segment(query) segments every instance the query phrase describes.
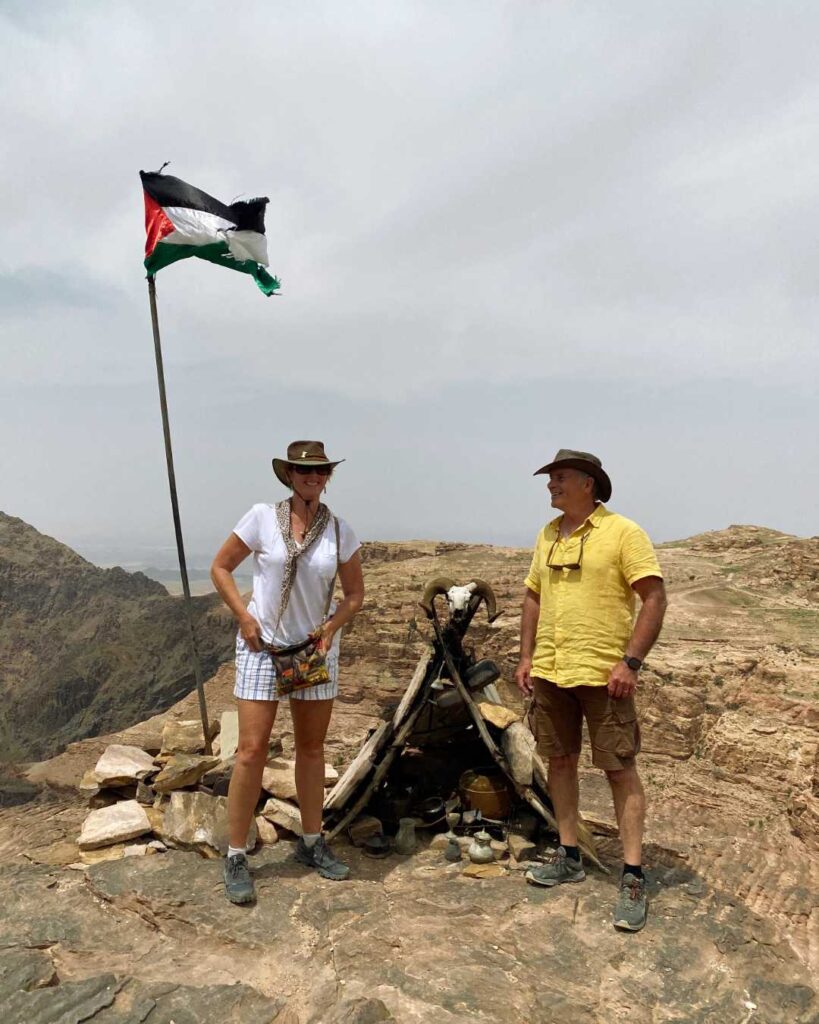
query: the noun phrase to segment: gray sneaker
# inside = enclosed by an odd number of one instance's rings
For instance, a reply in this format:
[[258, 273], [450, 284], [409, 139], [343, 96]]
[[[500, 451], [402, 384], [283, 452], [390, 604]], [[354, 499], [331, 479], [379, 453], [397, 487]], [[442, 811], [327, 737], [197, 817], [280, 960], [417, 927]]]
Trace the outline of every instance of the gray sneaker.
[[621, 880], [620, 889], [613, 916], [613, 924], [616, 929], [635, 932], [642, 929], [646, 922], [647, 910], [646, 887], [645, 879], [636, 877], [630, 873], [626, 873]]
[[225, 857], [224, 864], [224, 877], [225, 893], [228, 900], [235, 904], [246, 904], [255, 901], [255, 887], [250, 872], [247, 859], [244, 854], [237, 854], [230, 857]]
[[316, 868], [321, 876], [333, 880], [345, 880], [349, 874], [349, 867], [336, 858], [329, 849], [323, 837], [320, 837], [312, 847], [307, 847], [302, 837], [300, 836], [294, 856], [297, 861], [309, 867]]
[[528, 869], [525, 873], [526, 880], [537, 885], [548, 887], [567, 882], [580, 882], [586, 878], [581, 859], [575, 860], [567, 857], [566, 852], [563, 846], [559, 846], [556, 854], [552, 861], [537, 867]]

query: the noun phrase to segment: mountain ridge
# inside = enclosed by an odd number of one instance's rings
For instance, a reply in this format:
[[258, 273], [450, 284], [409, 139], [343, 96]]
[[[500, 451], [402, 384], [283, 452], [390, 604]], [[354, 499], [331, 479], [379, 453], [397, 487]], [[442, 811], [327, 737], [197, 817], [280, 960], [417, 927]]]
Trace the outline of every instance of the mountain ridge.
[[[164, 586], [141, 573], [128, 573], [119, 567], [100, 569], [62, 543], [43, 534], [20, 519], [0, 512], [0, 762], [24, 760], [51, 755], [69, 742], [125, 725], [174, 703], [194, 686], [186, 616], [181, 599], [170, 596]], [[192, 599], [197, 640], [205, 674], [210, 675], [232, 652], [232, 631], [229, 618], [215, 594]]]

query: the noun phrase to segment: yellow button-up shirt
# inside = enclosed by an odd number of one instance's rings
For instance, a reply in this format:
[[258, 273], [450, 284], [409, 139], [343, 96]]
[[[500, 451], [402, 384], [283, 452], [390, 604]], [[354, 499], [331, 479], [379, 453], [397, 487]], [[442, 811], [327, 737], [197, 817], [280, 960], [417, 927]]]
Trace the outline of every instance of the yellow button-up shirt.
[[[642, 578], [662, 575], [652, 543], [645, 532], [633, 521], [597, 505], [593, 513], [567, 538], [559, 538], [560, 516], [540, 530], [525, 585], [539, 597], [540, 606], [531, 674], [565, 687], [580, 685], [607, 685], [610, 670], [623, 656], [633, 628], [635, 595], [631, 585]], [[547, 560], [554, 566], [582, 562], [580, 569], [548, 569]], [[585, 535], [581, 562], [581, 541]]]

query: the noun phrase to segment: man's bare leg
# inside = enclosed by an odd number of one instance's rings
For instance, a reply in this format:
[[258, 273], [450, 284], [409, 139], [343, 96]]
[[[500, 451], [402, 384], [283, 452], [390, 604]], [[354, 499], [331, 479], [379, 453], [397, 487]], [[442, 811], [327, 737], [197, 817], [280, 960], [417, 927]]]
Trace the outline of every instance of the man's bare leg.
[[579, 790], [577, 773], [579, 754], [549, 757], [548, 778], [549, 792], [558, 826], [561, 848], [552, 862], [531, 868], [524, 873], [528, 882], [542, 886], [549, 887], [566, 882], [579, 882], [586, 878], [577, 846], [577, 826]]
[[623, 850], [623, 859], [627, 865], [641, 866], [642, 845], [646, 808], [645, 793], [635, 765], [624, 769], [612, 770], [606, 772], [611, 787]]
[[614, 803], [623, 849], [624, 871], [613, 915], [613, 924], [616, 930], [632, 932], [641, 930], [646, 923], [647, 911], [646, 885], [642, 870], [642, 841], [646, 806], [645, 795], [636, 767], [636, 766], [606, 772], [612, 791]]
[[572, 754], [548, 758], [548, 779], [549, 791], [558, 826], [560, 841], [563, 846], [577, 847], [577, 825], [579, 801], [578, 768], [579, 754]]

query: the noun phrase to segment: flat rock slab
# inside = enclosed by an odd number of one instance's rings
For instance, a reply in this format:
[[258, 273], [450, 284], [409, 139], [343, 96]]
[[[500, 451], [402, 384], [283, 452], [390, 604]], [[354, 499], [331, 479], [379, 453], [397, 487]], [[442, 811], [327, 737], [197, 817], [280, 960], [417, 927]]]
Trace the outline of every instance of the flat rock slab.
[[[266, 1020], [267, 1006], [246, 985], [273, 999], [288, 999], [281, 1021], [319, 1024], [393, 1020], [398, 1024], [439, 1021], [443, 1024], [521, 1024], [600, 1024], [629, 1019], [630, 1024], [737, 1024], [745, 1020], [769, 1024], [814, 1024], [818, 1004], [807, 971], [783, 942], [773, 947], [763, 918], [710, 891], [695, 900], [686, 893], [693, 876], [666, 873], [667, 885], [651, 880], [649, 925], [638, 935], [622, 935], [610, 926], [617, 881], [590, 871], [584, 884], [545, 890], [527, 885], [518, 874], [478, 881], [461, 877], [462, 865], [443, 863], [439, 852], [426, 851], [405, 859], [371, 860], [347, 844], [336, 844], [337, 853], [352, 866], [351, 880], [342, 884], [327, 881], [292, 860], [293, 843], [281, 842], [250, 857], [259, 899], [250, 907], [234, 907], [223, 898], [220, 863], [177, 851], [153, 857], [106, 862], [88, 868], [84, 875], [26, 864], [0, 868], [0, 888], [6, 895], [0, 926], [0, 947], [23, 947], [40, 959], [55, 945], [61, 982], [39, 998], [54, 998], [64, 985], [89, 985], [74, 995], [96, 1024], [133, 1024], [152, 998], [162, 1009], [157, 1022]], [[104, 1016], [124, 1009], [120, 998], [90, 1014], [95, 999], [107, 1000], [112, 977], [129, 994], [130, 1017]], [[262, 1015], [255, 1017], [219, 1003], [230, 988]], [[55, 1024], [59, 1017], [31, 1014], [3, 1019]], [[27, 970], [32, 979], [47, 978], [48, 964], [42, 958]], [[200, 1001], [208, 992], [216, 1009], [209, 1018]], [[17, 959], [13, 969], [23, 978], [27, 967]], [[161, 1003], [178, 992], [178, 1004]], [[759, 1009], [748, 1018], [748, 1001]]]
[[[263, 772], [262, 787], [269, 794], [280, 799], [298, 803], [295, 779], [295, 761], [283, 758], [269, 759]], [[325, 764], [324, 783], [325, 787], [334, 785], [339, 776], [337, 771], [330, 764]]]
[[88, 799], [97, 795], [100, 791], [101, 787], [95, 769], [89, 769], [84, 774], [78, 786], [78, 790], [80, 794]]
[[263, 772], [262, 781], [262, 789], [272, 796], [287, 801], [297, 802], [297, 793], [295, 781], [295, 761], [279, 758], [269, 761]]
[[505, 706], [489, 702], [480, 702], [477, 706], [482, 718], [494, 725], [498, 728], [504, 730], [512, 724], [519, 721], [519, 716], [513, 711]]
[[279, 838], [278, 833], [274, 824], [259, 814], [255, 819], [257, 832], [257, 842], [263, 845], [272, 845], [278, 842]]
[[115, 860], [123, 857], [153, 855], [158, 851], [147, 843], [136, 844], [126, 843], [119, 843], [111, 846], [88, 850], [80, 850], [80, 862], [86, 865], [98, 863], [109, 860]]
[[[0, 916], [0, 949], [12, 946], [49, 948], [58, 944], [66, 949], [105, 950], [107, 955], [122, 958], [132, 955], [135, 932], [124, 927], [101, 902], [89, 898], [91, 893], [85, 882], [83, 873], [48, 866], [32, 865], [11, 865], [0, 869], [0, 890], [3, 894], [3, 912]], [[160, 861], [161, 856], [144, 860], [119, 861], [110, 863], [140, 865], [140, 869], [150, 861]], [[100, 865], [86, 870], [91, 873], [109, 865]]]
[[535, 749], [535, 739], [528, 727], [519, 720], [509, 725], [502, 735], [502, 748], [510, 767], [513, 778], [520, 785], [531, 785], [533, 778], [533, 756]]
[[[153, 757], [140, 748], [122, 744], [110, 744], [105, 750], [97, 762], [93, 772], [99, 788], [134, 785], [146, 776], [157, 770]], [[89, 789], [90, 778], [84, 775], [79, 788], [86, 787], [85, 792]]]
[[220, 744], [219, 751], [222, 759], [227, 759], [231, 757], [236, 753], [238, 746], [239, 734], [238, 715], [238, 711], [224, 711], [221, 716], [219, 738]]
[[507, 843], [510, 854], [516, 861], [521, 861], [533, 857], [536, 851], [536, 845], [530, 840], [520, 835], [510, 833], [507, 837]]
[[177, 753], [171, 756], [161, 771], [152, 782], [152, 788], [159, 793], [166, 793], [189, 786], [196, 785], [205, 774], [215, 768], [220, 762], [219, 757]]
[[21, 948], [0, 950], [0, 1005], [6, 1006], [6, 1000], [16, 991], [27, 991], [48, 986], [56, 981], [56, 972], [53, 962], [48, 954], [41, 951]]
[[[226, 854], [228, 847], [228, 834], [227, 799], [223, 797], [214, 797], [200, 792], [174, 791], [171, 795], [169, 804], [165, 811], [161, 829], [161, 838], [171, 844], [198, 850], [204, 854]], [[252, 849], [256, 842], [256, 822], [252, 819], [248, 836], [248, 847]]]
[[[195, 719], [168, 721], [163, 728], [162, 737], [162, 745], [160, 756], [165, 756], [172, 753], [185, 753], [192, 754], [204, 752], [205, 742], [202, 721]], [[211, 741], [217, 734], [219, 729], [219, 721], [210, 722]]]
[[91, 1019], [97, 1024], [136, 1024], [148, 1020], [189, 1024], [210, 1024], [214, 1021], [237, 1021], [252, 1020], [256, 1024], [270, 1024], [280, 1013], [285, 1000], [267, 998], [245, 985], [212, 985], [200, 987], [163, 982], [145, 982], [108, 973], [73, 981], [60, 981], [49, 955], [38, 950], [0, 950], [0, 1004], [3, 1008], [3, 1020], [9, 1024], [76, 1024]]
[[462, 874], [466, 877], [480, 879], [497, 878], [502, 877], [505, 873], [505, 868], [501, 865], [495, 862], [483, 864], [475, 863], [471, 863], [464, 867]]
[[151, 831], [151, 823], [143, 807], [135, 799], [120, 802], [90, 812], [83, 824], [81, 833], [78, 839], [78, 845], [81, 850], [91, 850], [123, 842], [147, 833]]
[[302, 835], [302, 829], [299, 809], [286, 801], [271, 796], [262, 809], [261, 814], [276, 825], [286, 829], [296, 835]]
[[386, 1024], [395, 1020], [388, 1008], [382, 1000], [365, 997], [353, 999], [345, 999], [329, 1012], [329, 1015], [324, 1017], [322, 1024], [382, 1024]]
[[[281, 969], [287, 971], [303, 939], [303, 930], [290, 914], [305, 897], [303, 882], [314, 873], [292, 860], [294, 843], [279, 843], [272, 847], [265, 847], [250, 858], [259, 897], [257, 903], [244, 907], [234, 907], [224, 898], [221, 861], [207, 861], [190, 852], [174, 851], [148, 859], [111, 861], [90, 867], [87, 874], [90, 891], [114, 908], [128, 908], [136, 904], [152, 911], [158, 920], [166, 910], [171, 914], [174, 922], [193, 930], [201, 942], [218, 940], [224, 950], [246, 948], [258, 960], [260, 949], [281, 960]], [[327, 951], [315, 960], [316, 968], [331, 955]], [[223, 968], [230, 974], [232, 965], [225, 963]], [[243, 965], [237, 964], [234, 971], [241, 971]]]

